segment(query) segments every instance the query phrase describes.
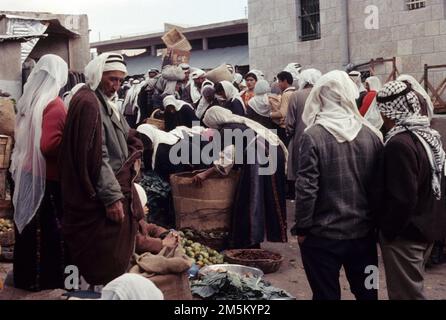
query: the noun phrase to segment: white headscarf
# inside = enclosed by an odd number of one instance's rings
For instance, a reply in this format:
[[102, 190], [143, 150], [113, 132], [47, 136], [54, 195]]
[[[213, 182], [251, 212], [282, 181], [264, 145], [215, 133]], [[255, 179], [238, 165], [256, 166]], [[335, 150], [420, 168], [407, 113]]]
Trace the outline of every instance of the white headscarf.
[[341, 71], [333, 71], [322, 76], [313, 88], [307, 100], [302, 117], [303, 121], [307, 126], [307, 131], [313, 126], [318, 124], [322, 126], [335, 137], [338, 143], [350, 142], [356, 139], [363, 125], [368, 127], [383, 141], [382, 133], [361, 116], [357, 107], [355, 99], [358, 97], [358, 89], [345, 72]]
[[50, 54], [42, 57], [36, 65], [29, 77], [24, 89], [24, 93], [17, 103], [17, 117], [15, 133], [15, 146], [12, 155], [12, 162], [10, 170], [15, 184], [15, 189], [13, 197], [13, 202], [15, 210], [14, 217], [19, 233], [25, 228], [35, 215], [44, 196], [46, 175], [46, 163], [40, 147], [42, 131], [43, 112], [50, 102], [57, 98], [61, 88], [65, 86], [68, 76], [68, 67], [66, 62], [58, 56]]
[[367, 91], [362, 82], [361, 75], [362, 74], [358, 71], [353, 71], [349, 73], [349, 76], [354, 83], [356, 84], [359, 91], [359, 93], [361, 93]]
[[194, 80], [196, 80], [202, 77], [205, 77], [206, 73], [206, 72], [200, 69], [196, 69], [193, 73], [192, 71], [190, 78], [192, 79], [190, 80], [191, 96], [192, 102], [195, 104], [199, 102], [202, 96], [200, 91], [195, 84]]
[[265, 78], [264, 73], [262, 71], [255, 69], [248, 71], [248, 74], [253, 74], [257, 77], [257, 81], [262, 80], [266, 79]]
[[154, 300], [164, 300], [164, 295], [155, 285], [152, 281], [140, 275], [127, 273], [114, 280], [109, 283], [102, 289], [101, 300], [147, 300], [145, 301]]
[[242, 104], [244, 107], [244, 103], [242, 98], [241, 97], [239, 92], [235, 86], [230, 82], [225, 80], [225, 81], [220, 82], [222, 85], [226, 96], [226, 100], [232, 102], [235, 100], [239, 100]]
[[201, 119], [206, 111], [210, 106], [210, 102], [206, 99], [206, 92], [208, 89], [211, 93], [212, 91], [209, 90], [213, 90], [214, 96], [215, 94], [215, 90], [213, 84], [211, 83], [212, 84], [208, 85], [203, 84], [203, 86], [201, 90], [202, 99], [201, 99], [196, 111], [196, 115], [198, 119]]
[[152, 170], [155, 170], [155, 165], [157, 150], [160, 144], [174, 145], [181, 139], [174, 134], [162, 131], [155, 127], [151, 125], [147, 124], [143, 124], [138, 127], [137, 130], [139, 133], [143, 134], [148, 137], [151, 141], [153, 145], [152, 164]]
[[206, 72], [200, 69], [197, 69], [193, 72], [192, 72], [190, 76], [192, 80], [195, 80], [201, 78], [199, 77], [204, 77], [206, 74]]
[[304, 90], [305, 86], [310, 85], [314, 86], [318, 80], [319, 80], [322, 75], [322, 74], [319, 70], [315, 69], [305, 69], [300, 75], [298, 81], [299, 90]]
[[85, 68], [86, 84], [94, 91], [97, 89], [102, 79], [103, 72], [114, 71], [119, 71], [124, 72], [127, 76], [127, 70], [122, 55], [114, 53], [103, 53], [91, 61]]
[[163, 100], [163, 105], [166, 109], [167, 106], [174, 106], [174, 107], [177, 112], [181, 110], [184, 107], [182, 106], [187, 106], [191, 108], [193, 110], [195, 110], [190, 104], [184, 101], [176, 99], [174, 96], [170, 95], [168, 96], [166, 96]]
[[186, 63], [182, 63], [178, 66], [183, 70], [190, 70], [190, 65]]
[[258, 114], [265, 117], [269, 117], [271, 111], [271, 107], [269, 101], [268, 96], [271, 92], [271, 88], [269, 84], [266, 80], [259, 80], [256, 84], [254, 91], [255, 95], [248, 103], [252, 110]]
[[367, 78], [365, 82], [366, 83], [369, 85], [370, 91], [374, 91], [378, 92], [382, 87], [382, 84], [379, 78], [375, 76], [374, 76]]
[[240, 85], [243, 80], [243, 76], [239, 73], [235, 73], [233, 77], [233, 80], [236, 84]]
[[300, 77], [301, 69], [302, 71], [302, 66], [298, 63], [290, 63], [285, 67], [283, 71], [286, 71], [290, 73], [293, 77], [294, 81], [298, 81]]
[[225, 124], [230, 123], [243, 124], [251, 129], [256, 132], [256, 134], [264, 139], [273, 146], [280, 146], [283, 150], [285, 155], [285, 159], [288, 159], [288, 152], [286, 147], [277, 135], [270, 130], [263, 126], [257, 122], [244, 117], [233, 114], [230, 110], [217, 106], [212, 106], [205, 115], [203, 121], [208, 127], [214, 129], [218, 130]]
[[134, 183], [135, 188], [138, 194], [139, 199], [140, 199], [141, 204], [143, 207], [147, 205], [147, 201], [148, 201], [147, 195], [144, 189], [140, 184], [136, 183]]
[[418, 93], [423, 96], [428, 105], [427, 111], [429, 120], [433, 120], [432, 119], [434, 115], [434, 106], [432, 101], [430, 97], [423, 87], [420, 84], [413, 76], [407, 75], [402, 75], [397, 78], [398, 81], [409, 82], [411, 85], [412, 89], [413, 89]]
[[120, 110], [121, 114], [125, 114], [125, 109], [129, 108], [132, 110], [127, 110], [132, 112], [132, 114], [134, 113], [136, 109], [139, 109], [138, 102], [138, 96], [140, 92], [141, 88], [139, 84], [133, 84], [127, 92], [122, 105], [123, 110]]
[[168, 133], [172, 134], [181, 139], [185, 139], [189, 137], [193, 137], [195, 135], [201, 135], [204, 131], [208, 130], [206, 128], [199, 126], [195, 126], [191, 128], [189, 128], [184, 126], [181, 126], [177, 127]]

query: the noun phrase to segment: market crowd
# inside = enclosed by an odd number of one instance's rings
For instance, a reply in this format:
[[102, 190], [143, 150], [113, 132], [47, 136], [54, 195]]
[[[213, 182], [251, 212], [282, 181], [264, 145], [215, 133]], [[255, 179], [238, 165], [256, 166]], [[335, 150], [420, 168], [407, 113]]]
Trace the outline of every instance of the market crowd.
[[[434, 245], [440, 243], [446, 234], [444, 174], [445, 154], [439, 133], [431, 128], [434, 107], [429, 96], [414, 78], [405, 75], [384, 85], [375, 75], [364, 80], [360, 72], [333, 71], [323, 74], [318, 70], [291, 63], [279, 72], [271, 84], [258, 69], [241, 76], [231, 64], [226, 67], [231, 79], [215, 82], [207, 78], [208, 73], [185, 64], [149, 70], [145, 76], [130, 78], [123, 57], [113, 52], [96, 57], [85, 68], [86, 83], [79, 84], [69, 92], [60, 92], [67, 82], [68, 66], [57, 55], [46, 55], [40, 59], [27, 80], [23, 95], [17, 104], [17, 121], [11, 171], [14, 182], [13, 200], [15, 211], [16, 238], [13, 275], [15, 287], [33, 291], [64, 287], [64, 266], [76, 265], [89, 285], [105, 285], [127, 273], [133, 254], [158, 253], [164, 248], [178, 246], [179, 237], [175, 230], [175, 215], [168, 200], [159, 214], [148, 210], [148, 194], [138, 183], [145, 174], [168, 184], [170, 174], [200, 170], [192, 181], [199, 187], [208, 179], [238, 173], [240, 178], [233, 206], [229, 243], [232, 249], [260, 248], [264, 241], [287, 243], [289, 229], [298, 239], [306, 275], [316, 300], [337, 300], [341, 298], [339, 271], [344, 267], [353, 294], [360, 300], [377, 300], [377, 289], [365, 287], [367, 266], [378, 266], [378, 245], [382, 249], [389, 299], [424, 299], [423, 286], [425, 267]], [[210, 145], [219, 147], [211, 164], [190, 162], [173, 165], [170, 151], [178, 144], [188, 144], [192, 154]], [[218, 141], [225, 131], [253, 132], [253, 140], [244, 139], [241, 148], [235, 148], [236, 141]], [[266, 175], [258, 173], [266, 164], [248, 153], [252, 144], [267, 155], [268, 162], [275, 161], [275, 170]], [[295, 226], [287, 226], [286, 199], [295, 201]], [[136, 281], [134, 292], [151, 292], [145, 298], [161, 298], [159, 293]]]

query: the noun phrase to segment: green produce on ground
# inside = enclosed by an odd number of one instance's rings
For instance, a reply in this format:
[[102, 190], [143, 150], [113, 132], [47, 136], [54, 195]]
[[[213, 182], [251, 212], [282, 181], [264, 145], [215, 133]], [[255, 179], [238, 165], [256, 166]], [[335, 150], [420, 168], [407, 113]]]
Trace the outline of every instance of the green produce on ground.
[[285, 291], [271, 286], [268, 282], [256, 277], [246, 276], [231, 272], [211, 272], [213, 273], [208, 273], [198, 280], [192, 281], [191, 288], [193, 294], [207, 300], [271, 300], [275, 299], [290, 300], [294, 300], [295, 298]]
[[217, 264], [224, 264], [224, 256], [218, 252], [206, 246], [188, 239], [187, 238], [187, 233], [184, 237], [184, 233], [180, 232], [180, 236], [183, 235], [182, 238], [181, 243], [185, 251], [187, 256], [193, 259], [196, 264], [201, 268], [207, 266]]

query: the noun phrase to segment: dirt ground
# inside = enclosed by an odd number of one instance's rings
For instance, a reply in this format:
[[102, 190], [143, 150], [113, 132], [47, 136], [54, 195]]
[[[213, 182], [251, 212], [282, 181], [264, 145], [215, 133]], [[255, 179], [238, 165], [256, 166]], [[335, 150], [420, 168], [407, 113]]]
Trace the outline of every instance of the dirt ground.
[[[299, 251], [299, 247], [296, 239], [290, 236], [288, 244], [278, 244], [266, 243], [261, 246], [264, 248], [279, 253], [284, 257], [284, 261], [280, 269], [277, 273], [266, 275], [265, 279], [278, 288], [284, 289], [299, 300], [311, 300], [312, 293], [306, 278]], [[446, 263], [427, 270], [425, 281], [425, 290], [427, 297], [431, 300], [441, 300], [446, 299]], [[63, 291], [58, 290], [49, 292], [34, 293], [32, 294], [21, 290], [5, 287], [0, 293], [0, 300], [19, 299], [29, 299], [33, 300], [48, 299], [59, 299]], [[379, 268], [380, 272], [379, 300], [388, 300], [387, 294], [384, 269], [382, 261], [380, 256]], [[349, 289], [349, 285], [343, 270], [340, 276], [340, 281], [343, 300], [352, 300], [354, 298]], [[0, 264], [0, 280], [5, 281], [6, 273], [12, 269], [12, 264]], [[293, 216], [294, 206], [290, 201], [288, 204], [288, 217], [289, 225], [293, 224]]]
[[[272, 285], [285, 290], [294, 296], [299, 300], [312, 300], [312, 292], [307, 281], [300, 254], [299, 246], [296, 238], [290, 236], [288, 245], [267, 243], [262, 246], [265, 249], [280, 253], [285, 258], [279, 272], [265, 276], [265, 279], [269, 281]], [[425, 278], [425, 293], [429, 300], [441, 300], [446, 299], [446, 263], [428, 270]], [[382, 260], [379, 252], [380, 283], [378, 292], [380, 300], [388, 300], [387, 290], [385, 278], [385, 273]], [[354, 300], [354, 296], [351, 293], [344, 271], [342, 270], [340, 276], [340, 282], [343, 300]], [[288, 221], [290, 227], [294, 222], [294, 203], [288, 202]]]

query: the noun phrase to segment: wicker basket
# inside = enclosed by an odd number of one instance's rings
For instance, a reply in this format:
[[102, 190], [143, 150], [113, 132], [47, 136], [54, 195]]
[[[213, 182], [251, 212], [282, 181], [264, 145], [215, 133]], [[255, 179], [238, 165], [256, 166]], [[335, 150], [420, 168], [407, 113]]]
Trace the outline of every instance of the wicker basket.
[[240, 172], [233, 169], [227, 177], [211, 178], [204, 181], [202, 187], [197, 187], [193, 182], [193, 177], [198, 173], [203, 171], [190, 172], [174, 174], [170, 176], [170, 182], [172, 189], [172, 195], [175, 212], [176, 224], [176, 229], [182, 229], [189, 228], [206, 232], [211, 232], [215, 230], [230, 230], [231, 226], [232, 212], [233, 203], [239, 180]]
[[189, 42], [183, 34], [175, 28], [174, 28], [168, 32], [163, 36], [162, 37], [163, 42], [165, 43], [167, 48], [171, 48], [186, 51], [191, 51], [192, 47]]
[[14, 230], [10, 230], [12, 231], [0, 232], [0, 246], [5, 247], [13, 246], [15, 242], [15, 235]]
[[162, 131], [165, 131], [165, 121], [160, 119], [156, 119], [155, 116], [157, 113], [161, 111], [162, 110], [156, 109], [152, 114], [146, 121], [146, 124], [152, 125]]
[[[232, 264], [237, 264], [246, 266], [253, 267], [260, 269], [266, 274], [274, 273], [278, 271], [284, 259], [280, 254], [275, 253], [268, 251], [260, 249], [242, 249], [240, 250], [229, 250], [225, 252], [225, 261]], [[240, 258], [241, 255], [245, 255], [247, 254], [268, 255], [272, 258], [264, 259], [248, 259]]]

